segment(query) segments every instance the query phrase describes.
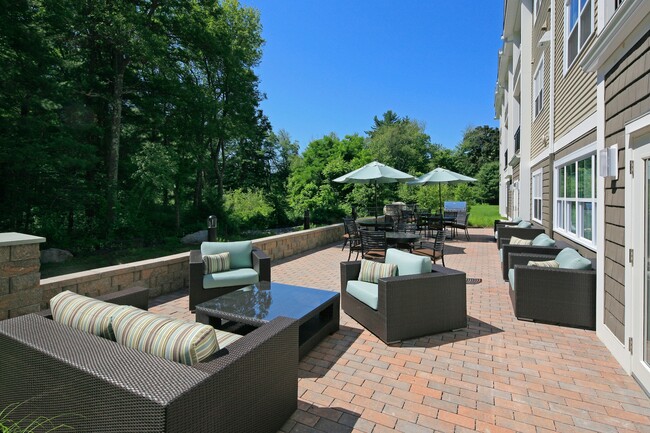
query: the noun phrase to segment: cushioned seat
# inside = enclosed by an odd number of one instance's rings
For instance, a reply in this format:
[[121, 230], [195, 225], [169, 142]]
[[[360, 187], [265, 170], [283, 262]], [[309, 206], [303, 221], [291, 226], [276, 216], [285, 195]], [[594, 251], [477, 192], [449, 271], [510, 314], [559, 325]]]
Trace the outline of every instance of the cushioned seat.
[[511, 289], [514, 290], [515, 286], [515, 277], [514, 268], [511, 268], [508, 272], [508, 278], [510, 285]]
[[203, 278], [203, 289], [208, 289], [232, 286], [244, 286], [253, 284], [259, 281], [259, 275], [253, 268], [243, 268], [241, 269], [234, 269], [227, 271], [204, 275]]
[[378, 284], [356, 280], [351, 280], [347, 282], [346, 292], [350, 295], [367, 305], [372, 309], [377, 310], [378, 300]]

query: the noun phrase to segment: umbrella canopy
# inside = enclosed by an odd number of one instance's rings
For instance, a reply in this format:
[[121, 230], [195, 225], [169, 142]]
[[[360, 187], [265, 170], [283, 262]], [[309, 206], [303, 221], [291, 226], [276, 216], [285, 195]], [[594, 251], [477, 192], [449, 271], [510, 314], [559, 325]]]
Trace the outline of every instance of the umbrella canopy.
[[448, 184], [452, 184], [470, 182], [476, 181], [476, 179], [439, 167], [431, 171], [408, 183], [410, 185], [417, 185], [438, 184], [439, 186], [440, 212], [442, 216], [442, 201], [441, 186], [443, 183]]
[[373, 184], [375, 189], [375, 216], [377, 219], [377, 185], [383, 183], [387, 183], [406, 182], [415, 178], [408, 174], [376, 161], [374, 161], [366, 165], [349, 173], [332, 180], [335, 182], [342, 183], [350, 183]]

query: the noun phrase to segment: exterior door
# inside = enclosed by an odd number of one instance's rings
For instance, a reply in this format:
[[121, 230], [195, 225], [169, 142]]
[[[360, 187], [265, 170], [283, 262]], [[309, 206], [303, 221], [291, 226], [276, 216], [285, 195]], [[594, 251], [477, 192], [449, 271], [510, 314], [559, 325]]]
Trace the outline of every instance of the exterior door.
[[632, 322], [632, 373], [646, 390], [650, 390], [650, 135], [646, 134], [637, 139], [631, 160], [633, 164], [633, 176], [628, 174], [631, 181], [633, 199], [631, 205], [632, 219], [632, 227], [626, 227], [632, 231], [633, 239], [632, 243], [633, 253], [628, 259], [632, 264], [633, 303], [632, 308], [633, 317]]

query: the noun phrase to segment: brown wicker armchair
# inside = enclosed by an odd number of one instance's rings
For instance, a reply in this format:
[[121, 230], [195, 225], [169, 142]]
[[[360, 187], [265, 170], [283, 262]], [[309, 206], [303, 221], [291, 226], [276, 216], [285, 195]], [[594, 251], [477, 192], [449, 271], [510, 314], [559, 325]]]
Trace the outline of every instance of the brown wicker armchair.
[[52, 418], [55, 426], [65, 424], [80, 432], [246, 432], [276, 432], [297, 408], [298, 322], [282, 316], [255, 330], [224, 348], [205, 361], [191, 366], [175, 363], [63, 325], [38, 314], [29, 314], [0, 322], [0, 384], [0, 409], [15, 404], [8, 418], [32, 420], [38, 416]]
[[346, 313], [387, 344], [413, 338], [467, 327], [466, 284], [466, 273], [433, 264], [432, 273], [400, 276], [379, 279], [378, 290], [378, 304], [376, 310], [346, 292], [348, 280], [358, 280], [361, 264], [358, 260], [354, 262], [341, 262], [341, 306]]
[[504, 245], [504, 240], [509, 241], [513, 235], [518, 238], [532, 240], [538, 235], [545, 232], [544, 228], [540, 228], [532, 227], [526, 228], [506, 226], [499, 225], [497, 233], [498, 238], [497, 241], [497, 248], [501, 250], [503, 243]]
[[[189, 311], [195, 310], [196, 305], [241, 288], [250, 284], [241, 284], [222, 287], [204, 288], [204, 266], [201, 251], [197, 250], [191, 250], [189, 258]], [[271, 281], [271, 267], [270, 258], [261, 250], [253, 247], [250, 255], [253, 269], [257, 272], [258, 277], [258, 281]]]
[[596, 272], [593, 268], [589, 270], [581, 270], [527, 266], [528, 261], [545, 261], [554, 259], [556, 254], [549, 255], [539, 254], [510, 254], [509, 258], [512, 269], [510, 280], [510, 296], [515, 316], [518, 318], [590, 329], [595, 329], [596, 319]]

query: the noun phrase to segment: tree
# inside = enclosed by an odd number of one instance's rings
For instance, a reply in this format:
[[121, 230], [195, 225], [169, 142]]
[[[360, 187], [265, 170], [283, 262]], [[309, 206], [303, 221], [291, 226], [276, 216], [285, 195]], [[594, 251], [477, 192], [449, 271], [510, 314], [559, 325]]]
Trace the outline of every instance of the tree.
[[499, 153], [499, 129], [495, 128], [486, 125], [474, 128], [467, 128], [463, 135], [463, 139], [456, 149], [457, 168], [462, 173], [471, 176], [476, 176], [483, 165], [494, 161], [498, 161]]
[[478, 199], [485, 203], [492, 204], [498, 204], [499, 188], [500, 179], [499, 172], [499, 161], [492, 161], [482, 166], [477, 175], [476, 194]]

